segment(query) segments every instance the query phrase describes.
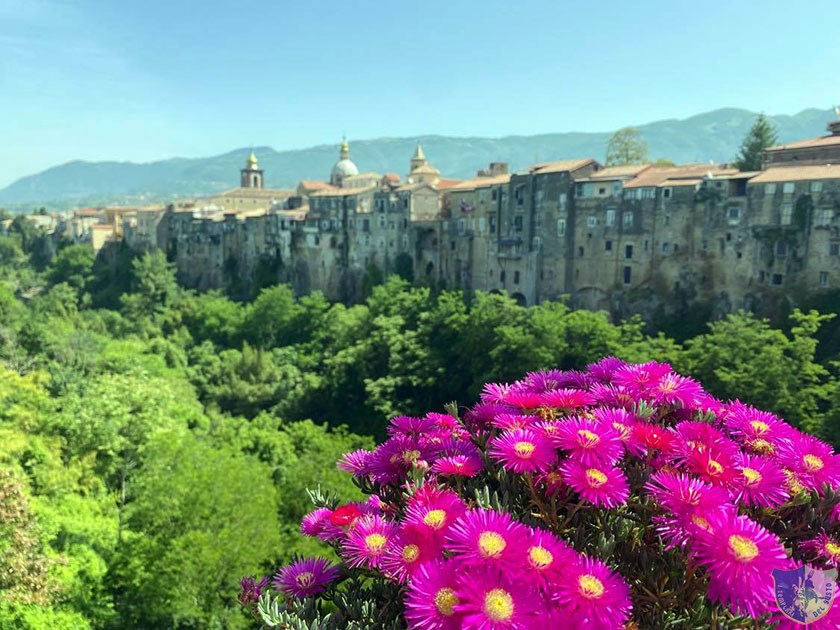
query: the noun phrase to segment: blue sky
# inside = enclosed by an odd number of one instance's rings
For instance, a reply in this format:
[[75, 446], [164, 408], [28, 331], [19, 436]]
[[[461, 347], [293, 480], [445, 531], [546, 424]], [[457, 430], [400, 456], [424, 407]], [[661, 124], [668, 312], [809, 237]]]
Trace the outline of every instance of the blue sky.
[[428, 134], [495, 136], [567, 131], [606, 131], [665, 118], [683, 118], [724, 105], [787, 115], [840, 102], [840, 3], [836, 0], [812, 0], [798, 4], [773, 0], [601, 2], [428, 0], [421, 3], [366, 1], [235, 2], [179, 0], [126, 2], [91, 0], [0, 0], [0, 185], [73, 159], [147, 161], [177, 156], [202, 157], [249, 145], [269, 145], [279, 150], [336, 142], [344, 132], [351, 139]]

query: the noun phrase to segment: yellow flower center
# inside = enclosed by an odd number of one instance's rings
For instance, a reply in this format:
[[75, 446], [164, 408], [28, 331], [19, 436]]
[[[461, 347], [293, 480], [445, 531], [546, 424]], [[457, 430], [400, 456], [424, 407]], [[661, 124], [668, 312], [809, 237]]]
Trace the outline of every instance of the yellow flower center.
[[757, 546], [751, 539], [738, 535], [730, 535], [728, 542], [729, 552], [740, 562], [745, 563], [749, 562], [759, 555], [759, 551]]
[[718, 475], [722, 473], [724, 469], [722, 465], [718, 462], [716, 460], [710, 459], [708, 463], [708, 470], [709, 474]]
[[579, 577], [578, 582], [580, 595], [588, 599], [599, 599], [604, 593], [604, 586], [600, 579], [593, 575], [589, 574], [584, 574]]
[[546, 549], [540, 546], [533, 546], [528, 551], [530, 563], [537, 569], [541, 570], [549, 566], [553, 561], [553, 554]]
[[762, 421], [755, 420], [750, 422], [750, 426], [754, 429], [755, 433], [759, 435], [762, 435], [769, 431], [769, 425]]
[[502, 536], [496, 532], [488, 531], [480, 533], [479, 540], [479, 548], [482, 556], [486, 558], [497, 557], [502, 553], [506, 546], [506, 542]]
[[626, 425], [622, 423], [618, 422], [612, 422], [612, 427], [619, 433], [621, 441], [626, 441], [630, 436], [630, 428]]
[[697, 515], [692, 515], [691, 519], [694, 524], [703, 529], [710, 532], [713, 531], [708, 520], [701, 516]]
[[602, 471], [593, 468], [586, 471], [586, 479], [589, 485], [594, 488], [599, 488], [604, 485], [607, 481], [607, 477]]
[[367, 534], [364, 539], [366, 548], [373, 554], [378, 554], [383, 551], [387, 543], [387, 539], [383, 534], [378, 533]]
[[309, 588], [314, 584], [315, 580], [315, 575], [311, 572], [305, 571], [297, 575], [295, 579], [296, 583], [299, 588]]
[[760, 438], [753, 440], [749, 441], [748, 444], [755, 452], [762, 454], [772, 454], [775, 450], [775, 446], [768, 441]]
[[593, 432], [585, 429], [578, 430], [579, 441], [581, 445], [585, 448], [591, 448], [597, 446], [600, 442], [600, 437]]
[[819, 457], [815, 455], [811, 454], [807, 454], [803, 456], [803, 463], [806, 469], [810, 472], [817, 472], [823, 468], [824, 464], [823, 460]]
[[835, 557], [840, 556], [840, 544], [833, 542], [828, 542], [824, 545], [826, 550], [831, 556]]
[[557, 484], [562, 482], [562, 475], [557, 471], [552, 471], [545, 476], [545, 481], [550, 484]]
[[517, 456], [521, 458], [530, 458], [532, 454], [535, 449], [535, 444], [525, 441], [515, 442], [514, 449]]
[[501, 622], [509, 620], [513, 616], [514, 610], [514, 603], [511, 595], [502, 589], [499, 588], [490, 590], [485, 596], [484, 607], [484, 613], [494, 621]]
[[441, 509], [432, 509], [424, 516], [423, 520], [425, 524], [434, 529], [441, 529], [444, 525], [446, 521], [446, 512]]
[[411, 463], [417, 460], [420, 456], [420, 452], [417, 450], [407, 450], [402, 453], [402, 458], [405, 463]]
[[459, 603], [459, 599], [452, 588], [445, 587], [438, 590], [434, 597], [434, 602], [439, 613], [445, 616], [451, 616], [454, 612], [454, 606]]
[[763, 478], [761, 474], [758, 470], [747, 467], [742, 468], [742, 473], [747, 482], [746, 486], [747, 485], [755, 485], [761, 482]]
[[404, 561], [411, 563], [417, 560], [419, 556], [420, 551], [418, 546], [414, 544], [407, 544], [403, 549], [401, 554]]
[[786, 479], [786, 485], [789, 492], [793, 495], [799, 494], [805, 490], [804, 486], [802, 484], [794, 472], [788, 469], [785, 469], [784, 472]]

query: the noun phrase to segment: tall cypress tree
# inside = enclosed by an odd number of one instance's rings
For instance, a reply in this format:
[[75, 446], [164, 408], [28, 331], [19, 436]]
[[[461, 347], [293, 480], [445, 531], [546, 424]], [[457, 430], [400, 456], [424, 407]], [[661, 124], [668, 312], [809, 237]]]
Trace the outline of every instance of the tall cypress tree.
[[774, 125], [768, 120], [764, 114], [760, 114], [755, 121], [742, 142], [740, 151], [734, 163], [735, 167], [742, 171], [752, 171], [761, 170], [762, 166], [763, 152], [767, 148], [778, 143], [777, 131]]

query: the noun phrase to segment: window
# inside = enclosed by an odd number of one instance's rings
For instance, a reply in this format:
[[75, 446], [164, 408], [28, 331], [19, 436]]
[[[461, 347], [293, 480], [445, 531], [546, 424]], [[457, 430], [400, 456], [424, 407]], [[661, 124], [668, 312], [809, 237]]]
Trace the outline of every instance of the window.
[[810, 189], [811, 193], [818, 193], [822, 191], [822, 182], [820, 181], [813, 181], [812, 183], [811, 181]]
[[520, 273], [517, 269], [517, 271], [514, 271], [514, 278], [513, 280], [514, 284], [519, 284], [520, 278]]
[[466, 224], [465, 219], [459, 219], [457, 225], [458, 234], [460, 235], [464, 235], [465, 233], [465, 228]]
[[765, 184], [764, 189], [764, 194], [768, 196], [771, 196], [775, 194], [776, 190], [776, 185], [775, 183], [771, 183], [769, 184]]
[[450, 241], [450, 248], [453, 252], [456, 248], [456, 242], [454, 241]]
[[649, 249], [649, 242], [650, 241], [646, 240], [644, 242], [644, 250], [646, 253]]
[[667, 187], [663, 189], [663, 198], [667, 199], [671, 198], [672, 194], [672, 188], [668, 187]]
[[615, 196], [620, 196], [621, 194], [622, 189], [622, 185], [620, 181], [616, 181], [612, 183], [612, 195]]
[[632, 274], [632, 270], [630, 266], [625, 266], [623, 269], [623, 278], [624, 284], [631, 284]]
[[504, 270], [503, 269], [500, 273], [500, 280], [502, 284], [504, 284], [506, 279], [506, 271]]
[[668, 242], [664, 242], [662, 246], [662, 252], [664, 253], [668, 253], [670, 249], [670, 245]]
[[514, 217], [514, 227], [515, 231], [520, 232], [523, 230], [523, 218], [521, 215], [519, 216]]
[[599, 187], [598, 192], [599, 195], [606, 195], [606, 187]]
[[522, 185], [515, 187], [514, 195], [517, 205], [523, 205], [525, 196], [525, 187]]
[[667, 226], [670, 224], [670, 215], [666, 215], [668, 214], [664, 215], [664, 225]]
[[568, 202], [567, 199], [568, 199], [566, 194], [562, 193], [561, 194], [558, 200], [559, 205], [559, 209], [562, 211], [566, 211]]
[[829, 244], [829, 255], [832, 256], [836, 256], [840, 255], [840, 242], [832, 242], [830, 243]]
[[485, 218], [480, 216], [478, 224], [478, 228], [480, 233], [484, 233], [485, 229]]
[[728, 218], [730, 222], [736, 223], [740, 221], [740, 207], [736, 206], [731, 206], [733, 207], [728, 208]]
[[561, 237], [565, 236], [566, 230], [566, 219], [558, 219], [557, 224], [557, 237]]
[[482, 189], [482, 190], [479, 191], [479, 202], [480, 204], [484, 204], [486, 200], [486, 191]]
[[491, 197], [492, 201], [496, 201], [498, 196], [498, 191], [495, 187], [494, 189], [492, 189]]
[[631, 228], [633, 225], [634, 217], [632, 211], [624, 211], [622, 214], [622, 223], [624, 228]]
[[378, 225], [380, 228], [384, 228], [386, 223], [385, 215], [379, 215], [378, 218]]
[[781, 285], [783, 280], [783, 275], [781, 274], [773, 274], [772, 277], [772, 284], [775, 285]]
[[653, 187], [646, 187], [641, 189], [641, 199], [654, 199], [656, 195], [656, 189]]
[[363, 222], [362, 227], [362, 231], [365, 232], [369, 232], [370, 230], [370, 223], [369, 219], [364, 219]]
[[609, 252], [612, 251], [612, 242], [611, 240], [607, 240], [606, 242], [605, 240], [605, 251]]
[[614, 226], [615, 222], [616, 211], [614, 208], [610, 208], [606, 210], [605, 226]]
[[401, 238], [402, 247], [403, 249], [407, 249], [409, 245], [409, 237], [407, 234], [403, 234]]
[[824, 288], [829, 286], [828, 285], [828, 273], [826, 272], [820, 272], [819, 275], [819, 286]]
[[793, 194], [795, 191], [795, 183], [793, 182], [786, 182], [784, 183], [783, 184], [783, 194]]
[[579, 257], [583, 257], [584, 255], [584, 247], [580, 246], [578, 248], [578, 253]]
[[597, 219], [595, 216], [591, 215], [587, 217], [587, 227], [592, 228], [596, 227], [597, 225]]
[[776, 256], [779, 258], [785, 258], [787, 255], [787, 241], [778, 241], [776, 244]]
[[833, 209], [820, 209], [817, 214], [817, 218], [816, 225], [830, 225], [832, 221], [833, 217]]
[[633, 253], [633, 245], [626, 245], [625, 248], [625, 258], [628, 259], [632, 259]]
[[495, 215], [489, 217], [489, 223], [490, 233], [495, 233], [496, 231], [496, 219]]
[[792, 212], [793, 208], [791, 203], [783, 203], [781, 207], [780, 220], [780, 225], [790, 225], [792, 220]]

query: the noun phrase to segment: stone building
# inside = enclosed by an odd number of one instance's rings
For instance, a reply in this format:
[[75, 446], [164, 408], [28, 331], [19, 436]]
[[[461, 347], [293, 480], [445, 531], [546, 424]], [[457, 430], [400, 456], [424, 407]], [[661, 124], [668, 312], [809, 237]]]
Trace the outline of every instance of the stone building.
[[[137, 249], [162, 248], [176, 264], [184, 284], [203, 289], [221, 287], [243, 297], [272, 282], [289, 282], [299, 295], [320, 289], [331, 300], [357, 301], [369, 279], [396, 272], [422, 282], [469, 291], [502, 292], [527, 305], [562, 298], [579, 307], [608, 310], [617, 316], [686, 313], [701, 302], [717, 314], [745, 308], [771, 315], [783, 299], [799, 300], [810, 292], [840, 287], [840, 154], [840, 123], [830, 123], [827, 137], [767, 149], [765, 170], [745, 173], [726, 165], [702, 164], [671, 166], [636, 165], [604, 168], [593, 159], [564, 160], [535, 165], [521, 172], [509, 173], [505, 162], [495, 162], [468, 181], [447, 180], [429, 163], [421, 145], [413, 153], [405, 181], [395, 174], [362, 173], [350, 159], [349, 144], [344, 141], [328, 182], [308, 181], [263, 203], [230, 203], [223, 194], [191, 207], [172, 207], [161, 213], [137, 214], [125, 230], [125, 241]], [[242, 171], [241, 199], [263, 199], [262, 172], [253, 155]]]

